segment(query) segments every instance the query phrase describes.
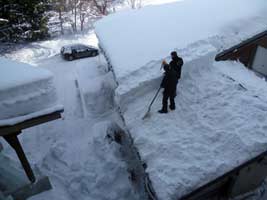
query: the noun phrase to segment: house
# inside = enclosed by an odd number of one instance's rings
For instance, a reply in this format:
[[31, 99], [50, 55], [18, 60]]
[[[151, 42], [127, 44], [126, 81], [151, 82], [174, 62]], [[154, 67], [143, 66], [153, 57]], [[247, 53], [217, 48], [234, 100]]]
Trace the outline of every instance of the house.
[[[196, 0], [186, 0], [170, 4], [148, 7], [138, 10], [122, 12], [108, 16], [96, 23], [96, 34], [99, 40], [99, 44], [107, 59], [118, 85], [115, 91], [115, 99], [125, 126], [129, 133], [130, 141], [134, 141], [129, 146], [125, 147], [126, 142], [121, 142], [125, 152], [131, 148], [139, 152], [136, 160], [130, 155], [126, 161], [132, 180], [140, 180], [138, 184], [137, 191], [142, 195], [145, 190], [151, 199], [168, 200], [172, 199], [189, 200], [225, 199], [242, 195], [257, 188], [259, 184], [267, 175], [262, 161], [266, 159], [267, 138], [265, 126], [267, 122], [266, 111], [267, 89], [264, 81], [264, 87], [259, 88], [258, 83], [262, 84], [262, 80], [244, 68], [242, 63], [226, 61], [221, 63], [213, 61], [219, 52], [266, 30], [266, 3], [262, 0], [251, 1], [247, 0]], [[179, 82], [176, 99], [177, 109], [165, 115], [160, 115], [156, 113], [161, 106], [161, 95], [155, 102], [151, 110], [151, 118], [142, 120], [149, 104], [159, 88], [162, 77], [161, 64], [163, 59], [170, 61], [169, 53], [175, 49], [185, 62], [182, 72], [182, 77]], [[144, 169], [145, 173], [140, 170], [140, 164]], [[246, 173], [250, 168], [252, 173]], [[229, 73], [222, 70], [227, 68]], [[119, 133], [124, 131], [113, 131]]]
[[259, 74], [266, 77], [267, 75], [267, 31], [264, 31], [246, 40], [241, 43], [230, 48], [220, 53], [215, 57], [216, 61], [233, 60], [237, 60], [244, 64], [248, 68], [253, 70]]

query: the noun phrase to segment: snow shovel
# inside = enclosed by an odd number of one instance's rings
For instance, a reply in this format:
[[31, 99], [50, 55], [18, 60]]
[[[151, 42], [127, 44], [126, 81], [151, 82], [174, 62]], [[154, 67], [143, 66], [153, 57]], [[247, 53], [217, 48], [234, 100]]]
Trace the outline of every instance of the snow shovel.
[[153, 104], [159, 93], [161, 89], [161, 88], [160, 86], [152, 101], [149, 106], [147, 111], [142, 119], [144, 120], [145, 119], [149, 117], [150, 115], [150, 111]]

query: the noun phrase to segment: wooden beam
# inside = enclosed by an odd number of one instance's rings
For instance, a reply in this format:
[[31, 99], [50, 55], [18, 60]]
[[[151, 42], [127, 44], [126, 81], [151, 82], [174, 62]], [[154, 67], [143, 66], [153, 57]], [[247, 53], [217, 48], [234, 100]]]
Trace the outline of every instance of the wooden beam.
[[15, 150], [18, 157], [29, 180], [33, 183], [36, 181], [35, 175], [34, 174], [29, 163], [21, 145], [17, 136], [21, 133], [22, 130], [28, 128], [51, 121], [57, 119], [61, 118], [61, 113], [64, 110], [60, 110], [49, 114], [33, 118], [20, 123], [16, 124], [12, 126], [4, 126], [0, 127], [0, 136], [4, 137], [4, 138], [14, 150]]
[[21, 145], [17, 136], [19, 133], [16, 135], [8, 135], [4, 136], [4, 138], [11, 147], [15, 150], [18, 157], [28, 178], [33, 184], [36, 180], [35, 176], [30, 165], [28, 161]]
[[61, 113], [64, 111], [62, 110], [54, 112], [53, 113], [37, 117], [33, 118], [17, 124], [10, 126], [4, 126], [0, 127], [0, 136], [3, 136], [12, 134], [20, 132], [24, 129], [26, 129], [41, 124], [54, 120], [61, 118]]
[[231, 55], [242, 48], [247, 47], [245, 46], [249, 45], [253, 43], [256, 43], [263, 38], [266, 38], [267, 36], [267, 31], [265, 31], [258, 34], [253, 37], [249, 38], [249, 39], [244, 41], [239, 44], [232, 47], [226, 50], [225, 50], [217, 55], [216, 54], [215, 60], [217, 61], [228, 60]]

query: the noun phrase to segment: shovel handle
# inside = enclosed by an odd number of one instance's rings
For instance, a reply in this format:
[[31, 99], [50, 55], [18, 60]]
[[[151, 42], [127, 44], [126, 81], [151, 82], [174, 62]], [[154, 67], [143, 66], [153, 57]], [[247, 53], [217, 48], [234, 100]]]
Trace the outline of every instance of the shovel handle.
[[152, 101], [149, 106], [149, 111], [150, 109], [158, 95], [161, 89], [161, 88], [160, 86]]

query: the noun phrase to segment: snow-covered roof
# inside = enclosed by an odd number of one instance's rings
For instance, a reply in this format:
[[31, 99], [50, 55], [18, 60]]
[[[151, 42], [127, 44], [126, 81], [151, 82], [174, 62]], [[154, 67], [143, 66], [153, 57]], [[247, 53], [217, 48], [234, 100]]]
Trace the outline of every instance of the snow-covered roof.
[[48, 79], [52, 77], [52, 74], [48, 71], [44, 69], [40, 68], [34, 67], [28, 64], [16, 62], [6, 58], [1, 57], [3, 58], [0, 58], [0, 91], [6, 90], [17, 87], [18, 86], [23, 85], [37, 81], [41, 79]]
[[[147, 170], [159, 199], [177, 199], [206, 183], [211, 181], [266, 150], [267, 145], [265, 125], [267, 121], [265, 116], [266, 108], [266, 95], [260, 95], [266, 93], [265, 81], [259, 79], [251, 72], [238, 63], [227, 62], [213, 64], [215, 55], [224, 48], [228, 48], [266, 29], [267, 13], [266, 14], [267, 5], [265, 0], [215, 0], [184, 0], [184, 1], [163, 5], [146, 7], [139, 10], [127, 11], [108, 16], [96, 24], [96, 32], [100, 44], [113, 68], [119, 85], [116, 90], [120, 105], [124, 112], [125, 122], [131, 133], [142, 158], [147, 164]], [[157, 115], [157, 110], [161, 108], [161, 97], [157, 98], [151, 110], [152, 117], [147, 120], [142, 120], [148, 105], [159, 87], [162, 74], [160, 68], [161, 60], [166, 58], [172, 50], [177, 50], [185, 62], [182, 72], [182, 77], [179, 82], [176, 101], [177, 109], [166, 115]], [[228, 70], [221, 72], [220, 68]], [[128, 103], [124, 108], [124, 103]]]
[[[267, 7], [266, 1], [262, 0], [234, 0], [185, 0], [179, 2], [156, 6], [148, 6], [138, 10], [120, 12], [106, 17], [95, 24], [96, 32], [99, 42], [115, 71], [117, 79], [121, 86], [124, 84], [123, 79], [154, 62], [160, 67], [160, 63], [156, 63], [169, 55], [172, 50], [178, 50], [178, 54], [184, 56], [185, 52], [183, 50], [190, 45], [213, 37], [221, 42], [226, 38], [233, 38], [233, 42], [238, 42], [267, 28], [266, 25], [267, 15], [265, 11]], [[225, 47], [215, 41], [213, 45], [217, 45], [216, 49]], [[196, 52], [189, 52], [192, 55]], [[233, 43], [226, 45], [233, 45]]]
[[51, 113], [57, 111], [64, 109], [62, 106], [57, 104], [56, 90], [53, 84], [53, 77], [52, 73], [44, 69], [32, 66], [31, 65], [14, 61], [1, 57], [0, 62], [0, 126], [13, 125], [24, 121], [32, 118]]
[[129, 129], [142, 158], [147, 164], [147, 170], [159, 200], [179, 199], [202, 186], [210, 182], [259, 155], [266, 151], [267, 147], [267, 134], [266, 130], [267, 119], [266, 115], [267, 105], [267, 85], [264, 79], [259, 78], [251, 71], [245, 68], [242, 64], [234, 62], [228, 62], [213, 63], [213, 57], [209, 56], [200, 60], [196, 63], [190, 63], [183, 70], [183, 76], [178, 85], [176, 104], [176, 110], [163, 115], [158, 114], [157, 110], [161, 108], [161, 103], [162, 95], [157, 98], [151, 110], [151, 116], [145, 120], [141, 120], [147, 110], [147, 106], [155, 94], [157, 90], [152, 90], [146, 94], [138, 97], [132, 102], [127, 105], [127, 109], [124, 116]]

